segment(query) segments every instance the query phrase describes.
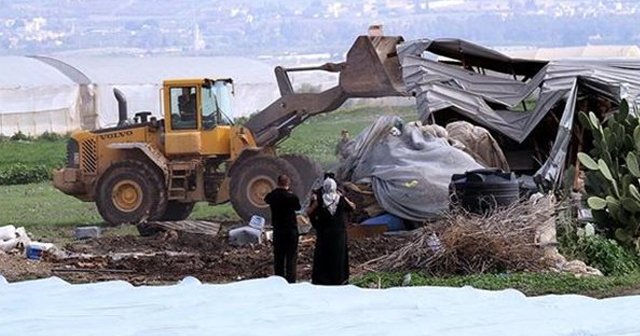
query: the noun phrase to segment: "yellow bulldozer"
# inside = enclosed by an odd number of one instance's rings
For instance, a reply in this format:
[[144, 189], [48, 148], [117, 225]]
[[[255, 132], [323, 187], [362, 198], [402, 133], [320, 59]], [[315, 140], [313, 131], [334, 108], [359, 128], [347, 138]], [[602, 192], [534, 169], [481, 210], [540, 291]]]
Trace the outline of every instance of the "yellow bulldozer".
[[[156, 119], [147, 111], [135, 113], [134, 118], [129, 118], [124, 94], [115, 88], [114, 93], [118, 101], [119, 121], [118, 126], [91, 131], [80, 131], [73, 133], [67, 145], [67, 166], [54, 172], [54, 186], [63, 192], [88, 202], [95, 202], [102, 219], [111, 224], [129, 223], [137, 224], [141, 235], [151, 234], [153, 229], [143, 224], [152, 221], [176, 221], [184, 219], [190, 214], [196, 202], [206, 201], [213, 205], [230, 202], [240, 217], [247, 219], [256, 214], [269, 219], [269, 210], [263, 197], [275, 187], [277, 175], [285, 173], [291, 177], [293, 191], [300, 196], [304, 196], [321, 173], [319, 165], [306, 157], [297, 155], [277, 155], [276, 145], [288, 136], [292, 129], [311, 116], [335, 110], [348, 98], [396, 96], [405, 95], [396, 46], [404, 40], [398, 36], [359, 36], [342, 63], [328, 63], [317, 67], [291, 68], [275, 67], [275, 73], [281, 97], [261, 111], [251, 116], [244, 125], [234, 125], [229, 118], [230, 95], [234, 92], [232, 79], [180, 79], [164, 81], [161, 93], [164, 119]], [[294, 71], [314, 71], [339, 72], [339, 85], [319, 93], [294, 93], [289, 74]]]

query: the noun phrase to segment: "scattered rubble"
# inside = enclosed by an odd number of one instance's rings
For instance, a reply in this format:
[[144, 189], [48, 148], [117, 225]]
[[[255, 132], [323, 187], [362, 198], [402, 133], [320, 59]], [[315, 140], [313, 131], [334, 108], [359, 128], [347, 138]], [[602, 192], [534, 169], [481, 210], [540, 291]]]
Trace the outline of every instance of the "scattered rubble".
[[[173, 231], [175, 234], [160, 234], [150, 237], [128, 236], [105, 236], [95, 239], [73, 241], [64, 246], [65, 255], [45, 254], [42, 261], [30, 261], [22, 255], [0, 255], [0, 273], [10, 282], [28, 279], [56, 276], [75, 283], [81, 283], [111, 280], [125, 280], [137, 285], [174, 283], [188, 276], [194, 276], [204, 282], [222, 283], [252, 278], [258, 278], [272, 275], [272, 248], [270, 242], [236, 247], [228, 245], [228, 234], [221, 234], [214, 237]], [[349, 246], [351, 264], [354, 270], [361, 264], [369, 260], [390, 253], [406, 242], [406, 237], [379, 235], [352, 240]], [[301, 236], [299, 248], [298, 269], [298, 277], [301, 281], [310, 280], [314, 241], [314, 236]]]

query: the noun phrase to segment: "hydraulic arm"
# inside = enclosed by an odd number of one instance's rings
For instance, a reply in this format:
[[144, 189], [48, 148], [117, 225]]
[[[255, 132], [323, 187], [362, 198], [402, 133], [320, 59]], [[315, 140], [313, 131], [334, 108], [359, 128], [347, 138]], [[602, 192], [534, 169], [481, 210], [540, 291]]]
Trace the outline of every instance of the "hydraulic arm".
[[[292, 129], [311, 116], [332, 111], [338, 108], [349, 98], [370, 98], [406, 95], [401, 72], [396, 46], [403, 41], [402, 37], [392, 36], [359, 36], [347, 54], [346, 61], [339, 63], [327, 63], [321, 66], [292, 68], [276, 67], [275, 73], [281, 97], [263, 110], [252, 116], [245, 125], [253, 134], [256, 140], [256, 144], [261, 147], [273, 145], [288, 135]], [[295, 93], [289, 77], [290, 72], [318, 70], [339, 73], [339, 82], [337, 86], [318, 93]]]

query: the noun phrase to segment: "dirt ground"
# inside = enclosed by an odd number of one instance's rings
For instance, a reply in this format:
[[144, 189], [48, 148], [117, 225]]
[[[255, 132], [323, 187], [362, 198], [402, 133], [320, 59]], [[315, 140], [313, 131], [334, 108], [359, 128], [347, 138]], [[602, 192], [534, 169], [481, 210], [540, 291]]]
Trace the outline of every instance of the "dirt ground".
[[[71, 242], [62, 247], [66, 254], [64, 258], [47, 256], [41, 261], [30, 261], [20, 254], [0, 254], [0, 272], [9, 282], [55, 276], [73, 283], [81, 283], [111, 280], [125, 280], [135, 285], [175, 283], [187, 276], [194, 276], [203, 282], [222, 283], [245, 279], [265, 277], [273, 274], [272, 263], [272, 247], [270, 242], [244, 247], [235, 247], [228, 245], [226, 233], [214, 237], [189, 234], [159, 234], [152, 237], [141, 237], [133, 235], [113, 236]], [[350, 263], [354, 272], [360, 264], [391, 252], [402, 244], [406, 238], [391, 236], [378, 236], [349, 241]], [[298, 281], [306, 281], [310, 279], [314, 240], [314, 235], [301, 236], [299, 247], [298, 268]]]

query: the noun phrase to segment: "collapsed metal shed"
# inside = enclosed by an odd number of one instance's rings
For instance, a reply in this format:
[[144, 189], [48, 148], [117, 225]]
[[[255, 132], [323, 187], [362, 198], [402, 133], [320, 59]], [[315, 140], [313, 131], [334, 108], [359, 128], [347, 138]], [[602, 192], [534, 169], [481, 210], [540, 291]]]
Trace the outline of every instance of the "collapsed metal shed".
[[[575, 116], [579, 109], [576, 102], [584, 95], [596, 96], [610, 102], [613, 109], [625, 98], [635, 111], [640, 93], [640, 59], [620, 58], [598, 59], [573, 59], [545, 61], [512, 58], [493, 50], [466, 41], [455, 39], [420, 39], [406, 42], [398, 48], [404, 80], [408, 92], [415, 96], [420, 120], [427, 121], [435, 113], [448, 113], [452, 111], [478, 124], [501, 134], [518, 143], [522, 143], [553, 109], [562, 109], [557, 122], [557, 133], [547, 135], [554, 140], [547, 157], [534, 175], [550, 184], [557, 184], [560, 180], [565, 167]], [[426, 53], [450, 59], [439, 63]]]

